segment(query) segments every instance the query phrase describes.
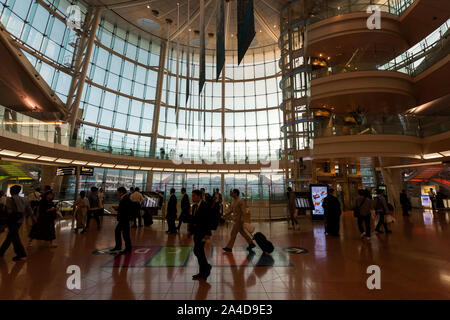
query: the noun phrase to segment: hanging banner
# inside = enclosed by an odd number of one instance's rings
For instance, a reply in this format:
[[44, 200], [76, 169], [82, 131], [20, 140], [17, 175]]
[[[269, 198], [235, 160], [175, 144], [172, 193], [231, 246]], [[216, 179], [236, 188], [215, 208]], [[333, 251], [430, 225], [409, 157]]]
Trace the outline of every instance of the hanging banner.
[[200, 68], [199, 89], [199, 95], [200, 95], [203, 89], [206, 79], [206, 75], [205, 54], [205, 21], [204, 4], [204, 0], [200, 0], [200, 26], [201, 30], [200, 41]]
[[240, 65], [241, 61], [242, 61], [256, 34], [255, 29], [254, 13], [254, 9], [253, 0], [238, 0], [238, 64]]
[[216, 35], [217, 33], [216, 52], [217, 56], [216, 58], [217, 62], [217, 66], [216, 81], [220, 80], [219, 79], [225, 63], [225, 0], [218, 0], [218, 4], [216, 20]]

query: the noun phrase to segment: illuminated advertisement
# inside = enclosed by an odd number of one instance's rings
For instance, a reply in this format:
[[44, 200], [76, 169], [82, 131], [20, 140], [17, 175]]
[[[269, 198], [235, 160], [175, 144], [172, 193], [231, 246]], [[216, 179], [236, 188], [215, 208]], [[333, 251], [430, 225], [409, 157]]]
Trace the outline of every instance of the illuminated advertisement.
[[430, 196], [428, 195], [422, 195], [421, 198], [421, 203], [424, 208], [431, 208], [432, 206], [431, 199], [430, 201]]
[[313, 216], [324, 216], [323, 200], [327, 197], [328, 193], [328, 186], [324, 185], [311, 185], [311, 195], [313, 204], [313, 208], [312, 212]]

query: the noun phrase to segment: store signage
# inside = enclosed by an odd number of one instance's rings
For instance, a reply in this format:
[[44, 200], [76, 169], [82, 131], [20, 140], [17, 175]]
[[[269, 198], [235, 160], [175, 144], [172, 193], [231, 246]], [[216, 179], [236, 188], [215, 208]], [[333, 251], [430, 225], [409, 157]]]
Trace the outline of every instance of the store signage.
[[94, 174], [94, 168], [92, 167], [81, 167], [80, 174], [82, 176], [93, 176]]
[[58, 167], [56, 172], [56, 176], [69, 176], [76, 175], [76, 167]]

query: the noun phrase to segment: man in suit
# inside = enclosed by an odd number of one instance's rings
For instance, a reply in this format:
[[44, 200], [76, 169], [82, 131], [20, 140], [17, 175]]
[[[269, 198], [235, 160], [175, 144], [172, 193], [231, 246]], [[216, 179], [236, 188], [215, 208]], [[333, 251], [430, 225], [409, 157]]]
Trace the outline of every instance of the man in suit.
[[250, 223], [251, 219], [244, 202], [240, 197], [240, 192], [238, 189], [235, 189], [231, 192], [231, 196], [235, 199], [231, 207], [231, 212], [234, 213], [234, 225], [231, 234], [230, 239], [227, 245], [223, 250], [227, 252], [231, 253], [238, 233], [239, 233], [244, 237], [248, 244], [247, 250], [251, 251], [256, 246], [251, 238], [244, 228], [244, 223]]
[[177, 217], [177, 199], [175, 195], [175, 190], [173, 187], [170, 191], [170, 198], [168, 203], [166, 219], [168, 224], [168, 230], [165, 232], [169, 234], [173, 234], [177, 233], [177, 230], [175, 222]]
[[186, 192], [186, 189], [182, 187], [181, 192], [183, 196], [181, 202], [181, 215], [180, 215], [178, 227], [177, 226], [178, 231], [180, 230], [182, 223], [188, 221], [188, 217], [190, 213], [190, 204], [189, 197]]
[[[120, 198], [119, 206], [114, 206], [114, 209], [117, 210], [117, 219], [118, 223], [115, 230], [115, 239], [116, 243], [115, 248], [110, 251], [119, 251], [119, 254], [128, 254], [132, 252], [132, 247], [130, 235], [130, 218], [133, 213], [133, 204], [130, 198], [127, 194], [127, 190], [123, 187], [119, 187], [117, 191]], [[122, 235], [125, 242], [125, 250], [121, 251], [122, 249]]]
[[210, 276], [212, 266], [208, 263], [205, 252], [205, 242], [209, 239], [212, 234], [211, 232], [209, 211], [206, 202], [202, 198], [202, 194], [200, 190], [193, 190], [192, 197], [193, 203], [191, 221], [191, 228], [194, 238], [194, 253], [198, 260], [199, 266], [199, 273], [193, 276], [193, 280], [205, 280]]

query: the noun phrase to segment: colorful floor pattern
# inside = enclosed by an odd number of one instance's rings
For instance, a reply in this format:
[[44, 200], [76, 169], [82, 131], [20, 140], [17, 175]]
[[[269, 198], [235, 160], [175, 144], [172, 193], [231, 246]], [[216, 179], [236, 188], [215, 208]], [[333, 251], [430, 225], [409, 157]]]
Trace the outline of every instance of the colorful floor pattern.
[[[188, 263], [191, 257], [195, 259], [192, 253], [194, 247], [186, 246], [134, 246], [132, 254], [119, 255], [110, 260], [101, 267], [106, 268], [124, 267], [131, 268], [166, 267], [185, 267]], [[265, 255], [259, 248], [255, 248], [250, 254], [244, 246], [237, 246], [233, 249], [233, 253], [224, 253], [221, 247], [215, 246], [211, 248], [210, 258], [211, 264], [215, 267], [240, 267], [244, 266], [253, 267], [291, 267], [293, 266], [285, 255], [280, 251], [276, 249], [271, 255]]]

